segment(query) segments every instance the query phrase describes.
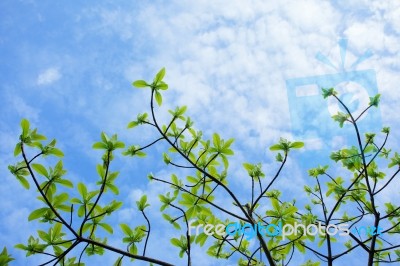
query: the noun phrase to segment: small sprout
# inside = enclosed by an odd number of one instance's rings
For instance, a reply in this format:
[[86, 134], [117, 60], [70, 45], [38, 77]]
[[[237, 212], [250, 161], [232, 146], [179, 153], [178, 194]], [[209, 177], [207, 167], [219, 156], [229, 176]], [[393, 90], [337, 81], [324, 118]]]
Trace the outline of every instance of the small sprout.
[[383, 127], [382, 132], [388, 134], [390, 133], [390, 127]]
[[378, 107], [380, 100], [380, 96], [382, 95], [378, 94], [373, 97], [370, 97], [370, 101], [369, 105], [371, 106]]
[[334, 96], [338, 94], [337, 91], [333, 90], [335, 89], [333, 88], [326, 89], [322, 88], [322, 94], [324, 99], [325, 99], [330, 96]]
[[171, 163], [171, 159], [167, 153], [163, 153], [163, 160], [167, 165]]

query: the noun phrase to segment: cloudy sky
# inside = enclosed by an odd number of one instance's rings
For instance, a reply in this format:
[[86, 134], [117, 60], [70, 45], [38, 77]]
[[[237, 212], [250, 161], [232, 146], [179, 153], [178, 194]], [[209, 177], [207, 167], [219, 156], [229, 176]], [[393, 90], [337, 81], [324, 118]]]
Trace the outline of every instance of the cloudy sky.
[[[309, 145], [292, 160], [277, 187], [287, 192], [290, 198], [305, 198], [304, 194], [300, 189], [307, 178], [306, 168], [320, 162], [310, 162], [311, 155], [319, 151], [325, 156], [325, 145], [337, 146], [344, 142], [339, 133], [332, 133], [328, 125], [330, 105], [314, 95], [315, 84], [340, 85], [347, 93], [361, 95], [354, 104], [363, 103], [366, 91], [382, 93], [381, 109], [369, 115], [376, 120], [366, 120], [365, 128], [386, 125], [392, 126], [391, 146], [399, 143], [400, 55], [400, 2], [395, 0], [383, 1], [327, 1], [311, 0], [289, 1], [117, 1], [88, 1], [80, 2], [22, 1], [0, 1], [0, 155], [1, 187], [0, 244], [9, 246], [11, 252], [18, 260], [14, 265], [25, 265], [38, 262], [35, 258], [26, 261], [23, 253], [12, 248], [14, 244], [25, 241], [38, 225], [26, 221], [31, 209], [39, 206], [33, 190], [25, 191], [8, 172], [7, 165], [17, 162], [12, 155], [15, 144], [18, 140], [20, 119], [26, 118], [49, 138], [56, 138], [65, 155], [65, 164], [69, 178], [75, 182], [84, 181], [94, 186], [96, 181], [95, 166], [100, 160], [100, 154], [90, 148], [99, 138], [100, 132], [115, 133], [127, 144], [145, 144], [150, 138], [147, 131], [126, 130], [126, 124], [148, 108], [149, 95], [146, 91], [133, 89], [130, 83], [137, 79], [151, 79], [162, 66], [167, 70], [166, 81], [171, 88], [164, 94], [164, 105], [159, 111], [160, 118], [166, 119], [165, 111], [178, 105], [188, 105], [188, 114], [195, 120], [195, 126], [208, 136], [217, 131], [225, 138], [235, 137], [235, 155], [231, 171], [231, 182], [241, 197], [246, 199], [250, 185], [240, 166], [242, 162], [261, 162], [270, 175], [276, 167], [267, 147], [282, 137], [304, 139]], [[120, 170], [121, 199], [126, 203], [113, 222], [125, 222], [134, 225], [143, 223], [142, 217], [134, 210], [136, 200], [144, 193], [148, 194], [153, 207], [151, 217], [159, 218], [157, 194], [168, 190], [157, 184], [148, 184], [146, 174], [152, 172], [165, 177], [174, 171], [161, 163], [162, 147], [152, 150], [143, 162], [117, 156], [114, 168]], [[160, 224], [149, 253], [180, 264], [185, 262], [176, 259], [178, 252], [168, 244], [168, 234], [176, 233], [167, 225]], [[196, 252], [195, 257], [200, 265], [221, 265]], [[111, 263], [116, 257], [108, 253], [104, 258]], [[306, 121], [292, 118], [297, 113]], [[303, 85], [303, 90], [296, 91], [297, 84]], [[398, 192], [399, 184], [389, 188]], [[117, 245], [121, 245], [116, 238], [111, 241]], [[358, 65], [354, 63], [364, 58]]]

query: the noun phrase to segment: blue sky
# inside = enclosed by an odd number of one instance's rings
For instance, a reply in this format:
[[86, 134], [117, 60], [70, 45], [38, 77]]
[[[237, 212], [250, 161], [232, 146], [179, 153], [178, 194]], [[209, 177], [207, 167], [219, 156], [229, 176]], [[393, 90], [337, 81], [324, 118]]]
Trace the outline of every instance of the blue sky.
[[[56, 138], [65, 155], [65, 164], [69, 178], [75, 182], [84, 181], [94, 186], [96, 179], [95, 165], [100, 161], [100, 153], [91, 150], [92, 143], [98, 140], [101, 132], [116, 133], [128, 144], [145, 144], [152, 136], [150, 131], [126, 130], [126, 124], [148, 108], [149, 95], [145, 91], [132, 89], [131, 82], [137, 79], [150, 79], [162, 66], [167, 68], [166, 82], [171, 86], [164, 96], [164, 105], [159, 112], [161, 119], [167, 119], [165, 111], [178, 105], [187, 105], [196, 126], [208, 136], [217, 131], [225, 138], [235, 137], [235, 156], [231, 164], [232, 185], [243, 199], [249, 194], [245, 192], [250, 185], [241, 166], [242, 162], [262, 162], [267, 173], [276, 167], [267, 147], [278, 140], [280, 136], [293, 138], [290, 110], [299, 106], [290, 106], [286, 84], [287, 79], [319, 76], [341, 73], [314, 58], [319, 52], [327, 56], [337, 66], [341, 62], [338, 41], [342, 38], [348, 39], [345, 70], [369, 49], [373, 56], [356, 66], [358, 70], [373, 69], [378, 90], [382, 95], [379, 124], [392, 126], [390, 145], [398, 145], [400, 63], [400, 4], [396, 1], [324, 1], [312, 0], [268, 2], [255, 0], [248, 1], [88, 1], [78, 3], [43, 1], [1, 1], [0, 7], [0, 170], [2, 174], [0, 232], [0, 244], [9, 246], [11, 252], [18, 260], [15, 265], [35, 264], [35, 258], [26, 261], [23, 253], [10, 248], [16, 243], [23, 242], [37, 228], [26, 220], [31, 209], [38, 206], [33, 190], [25, 191], [9, 173], [6, 166], [15, 162], [12, 153], [19, 134], [19, 120], [26, 118], [49, 138]], [[160, 154], [165, 147], [161, 146], [151, 150], [144, 162], [118, 156], [113, 169], [120, 169], [121, 199], [127, 202], [112, 222], [144, 223], [141, 216], [134, 210], [136, 200], [144, 193], [148, 194], [153, 207], [151, 217], [159, 219], [157, 194], [168, 190], [157, 184], [148, 184], [146, 176], [149, 171], [165, 177], [175, 170], [162, 164]], [[291, 198], [306, 199], [304, 193], [297, 188], [306, 182], [306, 169], [313, 165], [310, 154], [318, 151], [318, 141], [312, 143], [291, 160], [277, 187], [286, 191]], [[178, 252], [167, 242], [168, 236], [177, 233], [168, 226], [160, 223], [160, 229], [155, 232], [150, 254], [156, 256], [156, 250], [165, 250], [160, 256], [174, 262]], [[220, 265], [204, 257], [198, 250], [194, 256], [201, 265]], [[400, 184], [393, 184], [383, 200], [390, 200], [394, 192], [398, 193]], [[310, 110], [306, 110], [317, 122], [326, 120]], [[339, 145], [343, 139], [336, 138], [331, 145]], [[302, 132], [301, 138], [307, 139], [310, 132]], [[106, 255], [106, 262], [114, 260], [113, 255]], [[110, 240], [119, 245], [117, 238]]]

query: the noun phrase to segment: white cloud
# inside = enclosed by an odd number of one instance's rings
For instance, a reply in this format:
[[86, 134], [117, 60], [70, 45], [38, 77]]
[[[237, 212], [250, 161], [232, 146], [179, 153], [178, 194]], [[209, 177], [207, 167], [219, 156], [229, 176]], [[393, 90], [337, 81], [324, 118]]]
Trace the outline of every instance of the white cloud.
[[50, 68], [49, 68], [39, 74], [37, 80], [37, 85], [48, 85], [53, 83], [59, 80], [62, 76], [58, 69], [59, 68], [52, 67]]

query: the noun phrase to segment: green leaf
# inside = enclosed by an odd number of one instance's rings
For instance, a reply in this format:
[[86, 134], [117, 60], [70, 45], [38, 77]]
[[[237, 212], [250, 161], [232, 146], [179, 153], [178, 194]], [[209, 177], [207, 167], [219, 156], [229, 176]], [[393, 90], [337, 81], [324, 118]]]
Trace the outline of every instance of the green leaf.
[[39, 230], [37, 231], [40, 238], [46, 242], [51, 242], [49, 241], [50, 239], [49, 233], [48, 235], [46, 232]]
[[126, 147], [124, 146], [126, 145], [122, 142], [117, 141], [116, 143], [115, 141], [114, 148], [114, 149], [118, 149]]
[[170, 241], [172, 245], [179, 247], [181, 247], [181, 243], [179, 239], [175, 238], [172, 238]]
[[61, 180], [57, 180], [57, 184], [58, 183], [65, 186], [69, 188], [73, 188], [73, 183], [71, 181], [64, 179], [59, 179]]
[[278, 153], [275, 158], [277, 158], [275, 159], [279, 162], [283, 162], [283, 157], [281, 153]]
[[32, 164], [32, 168], [37, 172], [42, 175], [46, 177], [49, 177], [49, 175], [46, 169], [43, 165], [39, 164]]
[[140, 124], [136, 121], [131, 121], [128, 125], [127, 127], [128, 129], [133, 128], [139, 125]]
[[280, 211], [281, 207], [279, 204], [279, 201], [277, 199], [273, 198], [271, 198], [271, 202], [274, 210], [276, 211]]
[[173, 220], [170, 215], [169, 215], [165, 213], [162, 214], [162, 215], [164, 219], [168, 221], [169, 222], [171, 222]]
[[118, 187], [112, 184], [108, 183], [106, 186], [116, 195], [120, 194], [119, 193], [119, 191]]
[[97, 142], [93, 144], [92, 148], [95, 149], [103, 149], [107, 150], [108, 148], [106, 144], [102, 142]]
[[171, 160], [171, 159], [167, 153], [163, 153], [163, 160], [166, 164], [170, 164]]
[[18, 181], [22, 184], [24, 188], [29, 189], [30, 187], [29, 183], [23, 176], [19, 175], [17, 177]]
[[120, 223], [120, 226], [124, 234], [128, 236], [132, 236], [133, 234], [133, 232], [131, 228], [126, 224], [122, 223], [121, 225]]
[[79, 217], [83, 217], [85, 213], [85, 207], [86, 206], [82, 205], [78, 208], [78, 212], [77, 213]]
[[129, 251], [130, 253], [136, 255], [137, 253], [137, 247], [134, 243], [130, 246]]
[[202, 246], [203, 246], [207, 239], [208, 235], [207, 235], [204, 233], [200, 233], [196, 238], [195, 243], [201, 244], [199, 245]]
[[17, 244], [13, 247], [23, 250], [27, 250], [27, 247], [25, 245], [21, 244]]
[[318, 243], [318, 247], [321, 247], [325, 241], [327, 239], [325, 238], [321, 238], [321, 239]]
[[290, 148], [293, 148], [298, 149], [304, 147], [304, 143], [302, 142], [293, 142], [292, 144], [291, 142]]
[[157, 74], [155, 78], [154, 79], [154, 83], [157, 84], [161, 81], [162, 81], [165, 75], [165, 68], [162, 68]]
[[135, 81], [131, 84], [135, 87], [140, 88], [148, 87], [151, 85], [147, 84], [147, 82], [143, 80], [137, 80]]
[[56, 223], [53, 228], [52, 231], [53, 238], [54, 237], [56, 237], [64, 234], [61, 233], [62, 228], [62, 224], [58, 223]]
[[175, 229], [180, 230], [181, 230], [181, 229], [180, 225], [176, 222], [172, 222], [171, 220], [171, 222]]
[[178, 177], [174, 174], [172, 174], [171, 179], [172, 183], [176, 185], [180, 185], [178, 184], [180, 183]]
[[196, 211], [195, 206], [189, 208], [188, 209], [185, 214], [186, 214], [186, 216], [188, 220], [192, 218], [194, 215]]
[[105, 175], [105, 170], [102, 165], [98, 164], [96, 167], [97, 172], [99, 176], [103, 179], [104, 179]]
[[352, 245], [352, 241], [350, 240], [348, 240], [348, 241], [344, 243], [344, 244], [347, 249], [351, 249]]
[[160, 81], [156, 87], [157, 91], [158, 89], [163, 90], [167, 90], [168, 88], [168, 84], [164, 83], [166, 82], [161, 81], [161, 83]]
[[269, 147], [271, 148], [268, 148], [272, 151], [276, 151], [283, 150], [283, 148], [281, 144], [275, 144]]
[[79, 192], [83, 199], [85, 199], [87, 194], [87, 190], [86, 186], [82, 183], [80, 183], [82, 182], [78, 183], [77, 187], [78, 191]]
[[122, 257], [118, 257], [116, 261], [114, 262], [113, 266], [122, 266], [122, 261], [123, 257], [121, 256]]
[[227, 169], [229, 165], [229, 162], [227, 158], [224, 154], [220, 154], [222, 160], [224, 165], [224, 168]]
[[16, 156], [20, 154], [21, 152], [21, 143], [17, 143], [14, 150], [14, 156]]
[[243, 163], [243, 167], [249, 172], [250, 172], [254, 169], [254, 165], [249, 163]]
[[140, 204], [144, 206], [147, 202], [147, 196], [145, 195], [143, 195], [140, 200]]
[[48, 210], [48, 208], [41, 208], [37, 209], [30, 214], [28, 218], [28, 221], [30, 221], [43, 217], [44, 215]]
[[155, 98], [158, 105], [161, 106], [162, 104], [162, 98], [161, 94], [157, 91], [155, 91]]
[[220, 147], [221, 141], [220, 136], [216, 133], [214, 133], [213, 136], [213, 145], [218, 148]]
[[71, 203], [76, 204], [82, 204], [82, 201], [80, 199], [76, 198], [72, 198], [71, 201]]
[[101, 132], [101, 138], [104, 143], [108, 143], [109, 142], [109, 138], [105, 132]]
[[320, 266], [320, 262], [314, 262], [310, 260], [308, 260], [303, 264], [300, 266]]
[[60, 150], [56, 148], [51, 149], [48, 153], [48, 154], [52, 154], [58, 157], [63, 157], [64, 155], [64, 153]]
[[143, 195], [139, 201], [136, 201], [137, 206], [140, 211], [142, 211], [148, 206], [150, 205], [148, 204], [147, 203], [147, 196], [145, 195]]
[[23, 137], [26, 137], [29, 132], [30, 124], [28, 120], [26, 119], [22, 119], [21, 121], [21, 125], [22, 133]]
[[108, 233], [113, 234], [113, 230], [111, 226], [109, 224], [103, 223], [99, 223], [99, 227], [100, 226], [108, 232]]
[[33, 141], [37, 141], [46, 140], [46, 137], [42, 135], [38, 134], [37, 135], [37, 130], [35, 130], [37, 129], [33, 130], [31, 134], [31, 138]]
[[58, 195], [54, 198], [53, 202], [55, 206], [56, 204], [57, 206], [57, 202], [59, 204], [64, 202], [64, 201], [68, 200], [69, 196], [69, 194], [67, 193], [62, 193]]
[[399, 260], [400, 257], [400, 250], [399, 249], [397, 249], [395, 250], [394, 251], [397, 256]]

